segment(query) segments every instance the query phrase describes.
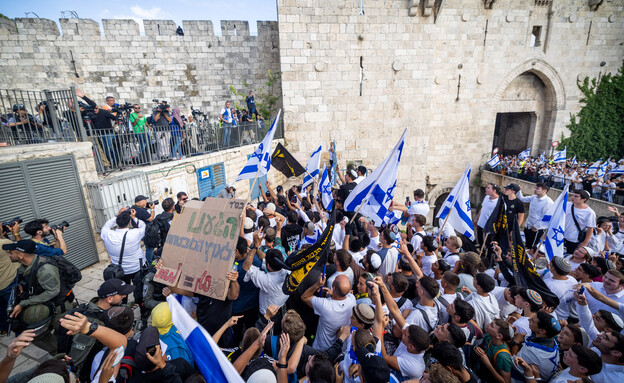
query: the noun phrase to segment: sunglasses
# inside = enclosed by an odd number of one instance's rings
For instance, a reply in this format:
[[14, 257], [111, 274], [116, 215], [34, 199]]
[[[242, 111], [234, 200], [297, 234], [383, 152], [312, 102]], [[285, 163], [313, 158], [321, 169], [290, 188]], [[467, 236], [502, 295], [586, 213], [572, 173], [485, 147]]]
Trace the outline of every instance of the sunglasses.
[[189, 198], [185, 198], [181, 199], [181, 201], [187, 201], [188, 199]]

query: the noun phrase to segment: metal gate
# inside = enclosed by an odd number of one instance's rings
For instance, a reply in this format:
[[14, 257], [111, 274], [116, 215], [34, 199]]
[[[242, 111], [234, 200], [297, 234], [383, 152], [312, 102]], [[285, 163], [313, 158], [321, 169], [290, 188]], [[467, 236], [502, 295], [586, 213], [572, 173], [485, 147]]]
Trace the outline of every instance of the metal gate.
[[22, 217], [21, 231], [24, 238], [29, 238], [27, 234], [23, 233], [23, 228], [26, 223], [37, 218], [44, 218], [49, 220], [51, 225], [60, 223], [65, 220], [70, 224], [63, 234], [68, 250], [66, 257], [79, 268], [84, 268], [99, 261], [80, 180], [73, 155], [67, 155], [58, 157], [0, 164], [0, 171], [2, 182], [0, 182], [0, 211], [2, 222], [10, 220], [18, 216]]

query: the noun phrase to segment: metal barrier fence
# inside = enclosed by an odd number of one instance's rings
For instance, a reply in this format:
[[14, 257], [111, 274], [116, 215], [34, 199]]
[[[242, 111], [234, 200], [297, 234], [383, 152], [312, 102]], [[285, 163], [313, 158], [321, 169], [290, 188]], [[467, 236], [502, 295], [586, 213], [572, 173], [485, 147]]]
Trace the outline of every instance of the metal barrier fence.
[[[209, 123], [201, 112], [193, 111], [196, 122], [186, 123], [182, 126], [151, 126], [146, 129], [134, 127], [129, 122], [129, 111], [122, 108], [116, 114], [116, 120], [111, 122], [111, 129], [96, 129], [92, 121], [96, 116], [92, 108], [77, 99], [75, 87], [66, 90], [52, 91], [47, 90], [39, 91], [0, 90], [0, 146], [9, 146], [35, 144], [49, 142], [65, 142], [88, 141], [92, 142], [97, 172], [108, 173], [114, 170], [146, 165], [203, 154], [259, 142], [270, 128], [271, 121], [260, 120], [252, 122], [233, 124]], [[275, 138], [283, 138], [283, 120], [279, 120]]]

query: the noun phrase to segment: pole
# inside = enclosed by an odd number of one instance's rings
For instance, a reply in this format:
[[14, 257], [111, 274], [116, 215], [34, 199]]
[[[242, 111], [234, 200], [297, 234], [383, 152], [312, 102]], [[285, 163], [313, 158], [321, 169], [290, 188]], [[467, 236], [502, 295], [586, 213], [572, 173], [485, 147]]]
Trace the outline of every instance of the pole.
[[479, 253], [479, 258], [481, 258], [481, 256], [486, 245], [487, 239], [489, 235], [490, 234], [486, 232], [486, 235], [485, 235], [483, 243]]
[[436, 240], [439, 240], [441, 236], [443, 229], [445, 226], [449, 217], [453, 210], [454, 206], [454, 204], [453, 204], [449, 212], [444, 220], [442, 227], [440, 229], [437, 237]]

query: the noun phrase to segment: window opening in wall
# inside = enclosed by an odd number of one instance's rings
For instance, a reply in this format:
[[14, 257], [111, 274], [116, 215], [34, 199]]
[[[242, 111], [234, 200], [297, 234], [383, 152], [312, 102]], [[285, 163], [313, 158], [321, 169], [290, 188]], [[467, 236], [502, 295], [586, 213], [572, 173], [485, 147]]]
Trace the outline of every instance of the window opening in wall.
[[541, 40], [540, 42], [542, 27], [540, 26], [533, 26], [532, 32], [531, 36], [530, 47], [537, 47], [541, 45]]
[[360, 74], [359, 78], [360, 82], [360, 90], [359, 95], [362, 96], [363, 80], [363, 56], [360, 56]]
[[236, 25], [233, 26], [234, 36], [237, 36], [237, 32]]

